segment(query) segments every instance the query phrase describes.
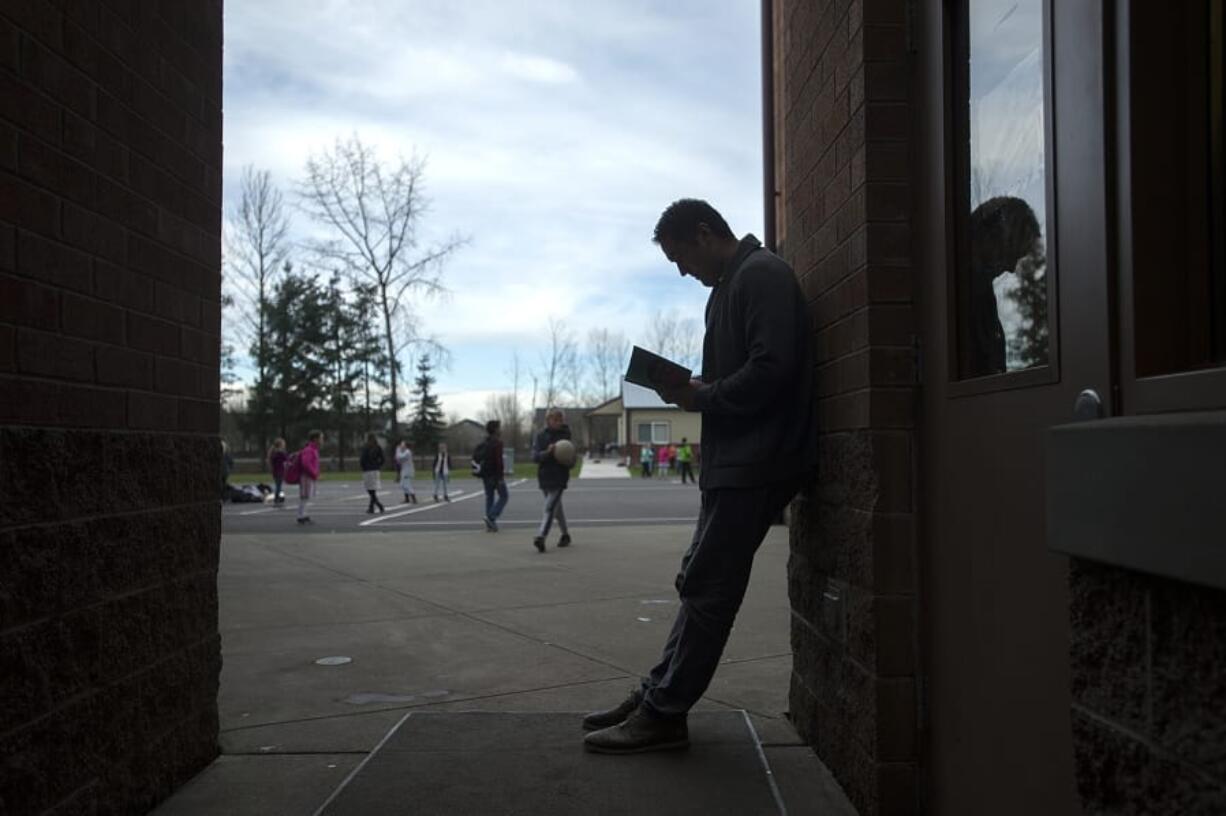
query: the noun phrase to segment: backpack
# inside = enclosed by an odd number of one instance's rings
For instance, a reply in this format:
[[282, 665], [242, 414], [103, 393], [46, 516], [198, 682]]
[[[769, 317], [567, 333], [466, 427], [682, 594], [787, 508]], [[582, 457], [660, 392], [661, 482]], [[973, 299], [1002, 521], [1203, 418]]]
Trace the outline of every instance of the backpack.
[[301, 469], [301, 465], [299, 459], [299, 452], [295, 452], [289, 456], [286, 464], [284, 474], [284, 482], [291, 485], [296, 485], [300, 483]]
[[473, 451], [471, 459], [471, 472], [474, 477], [480, 477], [482, 474], [482, 466], [484, 465], [488, 450], [488, 439], [477, 444]]

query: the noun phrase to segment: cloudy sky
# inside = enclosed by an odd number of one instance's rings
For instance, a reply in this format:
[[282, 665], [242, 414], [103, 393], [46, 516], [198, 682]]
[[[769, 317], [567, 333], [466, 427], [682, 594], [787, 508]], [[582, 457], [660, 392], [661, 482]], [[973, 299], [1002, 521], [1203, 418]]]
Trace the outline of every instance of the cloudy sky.
[[[309, 154], [356, 133], [389, 161], [415, 154], [427, 158], [426, 182], [432, 206], [423, 227], [424, 244], [460, 232], [472, 239], [446, 266], [447, 299], [415, 305], [425, 324], [452, 352], [450, 369], [439, 372], [439, 391], [449, 416], [477, 417], [489, 393], [510, 390], [509, 365], [517, 351], [526, 374], [539, 366], [550, 316], [565, 320], [581, 339], [595, 326], [623, 331], [631, 341], [643, 340], [653, 312], [670, 308], [700, 319], [707, 290], [670, 267], [649, 238], [658, 214], [670, 201], [683, 196], [705, 197], [721, 210], [735, 231], [762, 234], [758, 0], [650, 2], [646, 0], [519, 0], [237, 0], [226, 4], [225, 93], [225, 175], [227, 206], [232, 205], [244, 165], [269, 170], [288, 196]], [[295, 212], [295, 232], [302, 237], [311, 227]], [[526, 378], [520, 391], [527, 402], [532, 382]]]

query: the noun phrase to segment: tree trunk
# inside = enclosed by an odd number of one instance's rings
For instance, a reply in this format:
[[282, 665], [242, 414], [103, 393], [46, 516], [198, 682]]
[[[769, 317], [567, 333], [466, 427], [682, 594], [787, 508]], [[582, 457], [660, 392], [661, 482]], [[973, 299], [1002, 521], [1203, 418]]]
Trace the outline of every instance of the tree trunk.
[[386, 284], [380, 284], [380, 298], [385, 324], [385, 337], [388, 351], [391, 395], [391, 435], [394, 439], [399, 437], [398, 409], [398, 390], [397, 363], [391, 317]]

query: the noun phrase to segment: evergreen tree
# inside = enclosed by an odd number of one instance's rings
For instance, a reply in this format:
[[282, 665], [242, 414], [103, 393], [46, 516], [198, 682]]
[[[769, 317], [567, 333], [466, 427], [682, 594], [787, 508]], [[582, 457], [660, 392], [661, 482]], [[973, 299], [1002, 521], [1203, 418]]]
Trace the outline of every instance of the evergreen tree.
[[362, 366], [358, 356], [362, 317], [357, 308], [356, 298], [342, 287], [342, 279], [339, 273], [334, 273], [324, 294], [324, 332], [323, 361], [326, 366], [326, 402], [330, 416], [327, 426], [337, 432], [339, 467], [344, 469], [352, 422], [351, 410], [362, 373]]
[[1026, 258], [1016, 268], [1017, 286], [1007, 295], [1016, 305], [1020, 319], [1018, 330], [1009, 338], [1010, 351], [1019, 361], [1023, 368], [1047, 365], [1049, 342], [1046, 267], [1041, 255], [1034, 259]]
[[304, 435], [310, 424], [317, 420], [328, 396], [327, 323], [327, 295], [314, 276], [287, 275], [275, 286], [269, 306], [269, 327], [274, 346], [269, 354], [269, 412], [279, 433], [293, 448]]
[[423, 355], [417, 366], [418, 374], [415, 380], [412, 402], [413, 411], [408, 430], [408, 434], [414, 449], [420, 451], [431, 450], [440, 440], [445, 426], [444, 415], [437, 396], [430, 389], [436, 380], [431, 373], [433, 366], [428, 355]]

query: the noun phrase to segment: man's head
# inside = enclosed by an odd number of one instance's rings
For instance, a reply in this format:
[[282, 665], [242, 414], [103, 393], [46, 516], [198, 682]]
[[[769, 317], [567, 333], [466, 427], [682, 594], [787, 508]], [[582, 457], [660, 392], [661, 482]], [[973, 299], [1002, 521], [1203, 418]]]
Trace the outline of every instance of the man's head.
[[548, 428], [556, 430], [564, 424], [565, 418], [563, 410], [557, 407], [551, 407], [546, 414], [546, 422]]
[[722, 216], [707, 202], [695, 199], [681, 199], [671, 204], [662, 214], [656, 225], [653, 239], [661, 248], [670, 262], [675, 263], [681, 274], [694, 277], [706, 286], [716, 286], [726, 264], [736, 253], [738, 241]]
[[971, 214], [970, 223], [972, 263], [995, 277], [1014, 270], [1022, 260], [1034, 263], [1042, 263], [1044, 250], [1039, 223], [1033, 210], [1024, 200], [1014, 197], [1000, 196], [985, 201]]
[[485, 426], [487, 434], [494, 436], [500, 435], [501, 425], [499, 420], [488, 420]]
[[323, 434], [321, 430], [311, 430], [307, 435], [308, 442], [319, 444], [322, 442]]

